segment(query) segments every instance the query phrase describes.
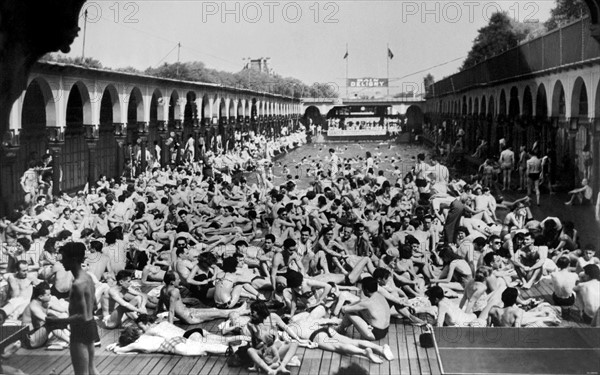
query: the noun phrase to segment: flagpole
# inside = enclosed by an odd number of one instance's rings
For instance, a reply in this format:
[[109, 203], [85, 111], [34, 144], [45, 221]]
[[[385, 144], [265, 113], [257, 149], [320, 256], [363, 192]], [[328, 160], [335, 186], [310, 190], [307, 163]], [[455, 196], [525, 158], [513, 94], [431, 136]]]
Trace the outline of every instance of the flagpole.
[[86, 38], [87, 20], [88, 10], [86, 9], [84, 13], [84, 29], [83, 33], [82, 52], [82, 63], [85, 59], [85, 42]]
[[348, 44], [346, 43], [346, 79], [345, 86], [346, 84], [346, 98], [348, 98], [348, 62], [349, 58], [348, 51]]
[[390, 59], [389, 52], [389, 42], [387, 45], [386, 55], [387, 67], [387, 96], [389, 96], [389, 83], [390, 85], [389, 78], [389, 63]]

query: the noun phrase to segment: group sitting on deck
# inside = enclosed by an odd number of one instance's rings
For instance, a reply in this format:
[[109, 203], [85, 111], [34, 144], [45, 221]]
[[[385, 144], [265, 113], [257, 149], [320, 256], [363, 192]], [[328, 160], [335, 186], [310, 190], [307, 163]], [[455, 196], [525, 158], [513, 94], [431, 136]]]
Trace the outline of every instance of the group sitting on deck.
[[[448, 169], [435, 157], [427, 164], [425, 154], [419, 154], [414, 169], [406, 176], [381, 170], [375, 177], [376, 164], [368, 152], [363, 166], [348, 162], [331, 150], [331, 163], [316, 163], [315, 182], [306, 190], [298, 189], [292, 178], [275, 188], [263, 167], [255, 165], [261, 148], [240, 145], [238, 154], [227, 158], [236, 161], [222, 168], [206, 158], [203, 166], [195, 161], [147, 171], [132, 181], [115, 182], [102, 178], [76, 197], [33, 194], [24, 209], [13, 212], [0, 222], [3, 259], [7, 260], [5, 304], [0, 308], [1, 320], [19, 320], [31, 328], [23, 345], [31, 349], [46, 346], [59, 349], [69, 345], [69, 329], [46, 324], [47, 317], [63, 318], [68, 315], [73, 275], [62, 266], [60, 249], [72, 242], [85, 244], [86, 256], [82, 266], [94, 282], [96, 324], [106, 329], [124, 328], [118, 343], [106, 348], [117, 353], [133, 351], [169, 353], [181, 355], [230, 354], [270, 374], [289, 372], [286, 367], [299, 364], [296, 349], [300, 346], [365, 357], [376, 363], [395, 359], [390, 346], [375, 343], [387, 336], [392, 317], [421, 326], [431, 319], [438, 325], [516, 327], [561, 324], [561, 308], [576, 307], [583, 322], [599, 327], [600, 269], [594, 246], [581, 246], [574, 224], [555, 217], [535, 220], [528, 208], [529, 198], [499, 202], [477, 178], [468, 182], [451, 178]], [[552, 281], [554, 305], [520, 297], [519, 290], [530, 289], [543, 278]], [[219, 335], [197, 328], [186, 331], [176, 325], [194, 326], [215, 319], [228, 319], [219, 325]], [[251, 185], [243, 174], [233, 172], [236, 167], [256, 179]]]

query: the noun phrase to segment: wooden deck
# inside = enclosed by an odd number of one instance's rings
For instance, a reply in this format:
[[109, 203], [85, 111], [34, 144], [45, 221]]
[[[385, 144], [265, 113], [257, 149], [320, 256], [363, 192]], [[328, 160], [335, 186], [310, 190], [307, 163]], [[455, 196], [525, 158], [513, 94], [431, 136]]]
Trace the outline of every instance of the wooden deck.
[[[339, 368], [355, 363], [368, 370], [369, 374], [378, 375], [417, 374], [440, 374], [435, 350], [421, 348], [419, 344], [419, 336], [422, 332], [421, 328], [412, 326], [402, 321], [393, 321], [388, 336], [379, 342], [383, 344], [389, 344], [396, 356], [395, 360], [381, 364], [372, 364], [366, 359], [347, 356], [315, 349], [300, 348], [297, 354], [301, 362], [301, 367], [290, 367], [293, 375], [321, 375], [335, 374]], [[96, 361], [99, 374], [130, 375], [136, 374], [153, 375], [163, 374], [234, 375], [249, 373], [246, 369], [229, 367], [224, 356], [189, 357], [155, 354], [133, 354], [119, 355], [106, 351], [106, 346], [117, 341], [120, 330], [100, 330], [102, 347], [96, 350]], [[21, 349], [13, 356], [3, 363], [18, 368], [30, 375], [45, 375], [54, 374], [69, 375], [73, 373], [68, 350], [58, 351], [48, 351], [43, 349], [31, 350]], [[523, 292], [524, 296], [541, 298], [551, 303], [551, 290], [547, 281], [542, 281], [529, 291]], [[572, 313], [561, 325], [565, 327], [589, 327]], [[217, 327], [221, 320], [199, 325], [213, 332], [217, 332]]]

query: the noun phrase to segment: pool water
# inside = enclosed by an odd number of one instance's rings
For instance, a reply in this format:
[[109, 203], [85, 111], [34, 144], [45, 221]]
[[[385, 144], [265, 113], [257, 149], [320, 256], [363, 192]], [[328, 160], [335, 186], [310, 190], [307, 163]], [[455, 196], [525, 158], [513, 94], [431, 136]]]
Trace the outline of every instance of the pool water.
[[[420, 153], [429, 153], [430, 149], [421, 145], [399, 144], [392, 141], [383, 142], [360, 142], [350, 143], [342, 142], [318, 143], [306, 144], [281, 156], [277, 157], [273, 163], [274, 184], [278, 186], [286, 181], [285, 167], [289, 168], [289, 174], [293, 176], [298, 188], [303, 189], [307, 188], [314, 177], [308, 174], [309, 169], [314, 169], [314, 164], [319, 163], [327, 169], [330, 158], [329, 149], [334, 148], [343, 166], [348, 158], [354, 160], [353, 168], [362, 170], [366, 160], [366, 152], [370, 151], [375, 161], [376, 167], [380, 170], [384, 170], [384, 176], [389, 179], [393, 177], [392, 172], [397, 165], [404, 176], [416, 165], [416, 156]], [[375, 172], [376, 176], [378, 172], [376, 168]]]

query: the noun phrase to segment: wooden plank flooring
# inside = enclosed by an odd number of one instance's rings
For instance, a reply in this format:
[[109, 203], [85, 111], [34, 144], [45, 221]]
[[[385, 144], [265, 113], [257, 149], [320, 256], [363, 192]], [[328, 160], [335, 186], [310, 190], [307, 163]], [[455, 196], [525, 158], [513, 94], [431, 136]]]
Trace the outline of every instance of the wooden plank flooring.
[[[301, 366], [289, 368], [293, 375], [322, 375], [335, 374], [341, 368], [346, 367], [354, 363], [359, 365], [373, 375], [440, 374], [438, 360], [434, 349], [424, 349], [419, 346], [419, 336], [422, 332], [422, 328], [412, 326], [401, 320], [393, 319], [388, 336], [379, 342], [380, 345], [389, 344], [395, 356], [393, 361], [375, 365], [363, 358], [352, 357], [315, 349], [300, 348], [296, 354], [301, 362]], [[96, 367], [101, 375], [122, 375], [145, 374], [160, 375], [164, 374], [183, 375], [191, 374], [206, 375], [237, 375], [249, 373], [246, 369], [228, 367], [225, 356], [210, 355], [203, 357], [182, 357], [158, 354], [133, 354], [119, 355], [106, 351], [106, 346], [117, 341], [119, 330], [100, 330], [102, 348], [96, 349]], [[21, 349], [4, 363], [22, 370], [27, 374], [36, 375], [48, 375], [52, 373], [59, 375], [72, 375], [73, 371], [68, 350], [58, 351], [48, 351], [42, 348], [34, 350]], [[523, 297], [539, 298], [551, 303], [552, 290], [548, 280], [543, 280], [530, 290], [522, 292]], [[583, 322], [575, 311], [560, 323], [562, 327], [590, 327]], [[212, 332], [218, 332], [219, 319], [199, 326]], [[359, 336], [351, 328], [348, 333], [355, 337]]]

